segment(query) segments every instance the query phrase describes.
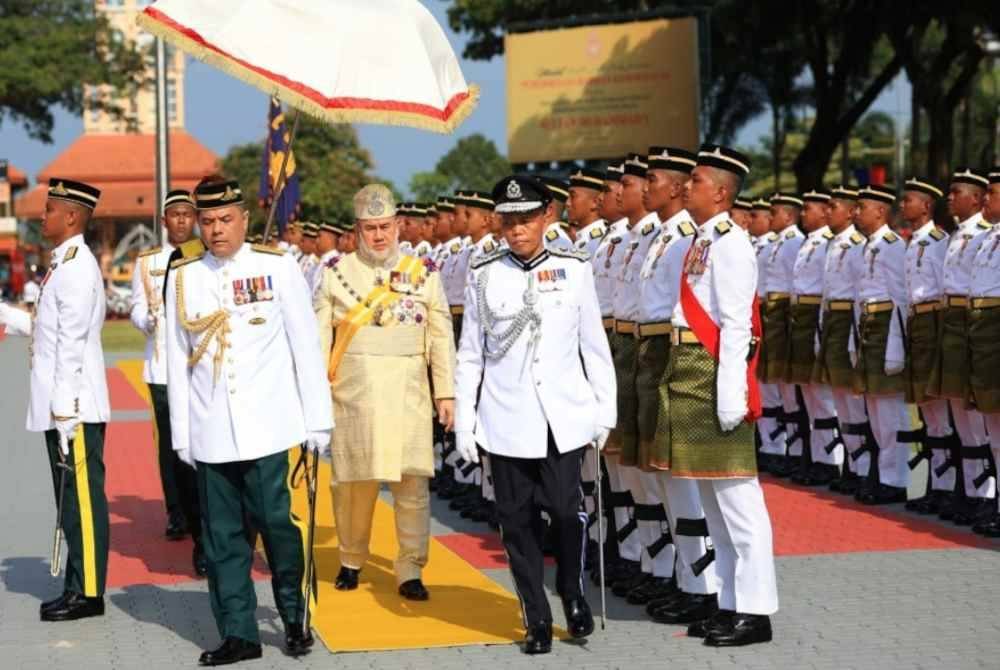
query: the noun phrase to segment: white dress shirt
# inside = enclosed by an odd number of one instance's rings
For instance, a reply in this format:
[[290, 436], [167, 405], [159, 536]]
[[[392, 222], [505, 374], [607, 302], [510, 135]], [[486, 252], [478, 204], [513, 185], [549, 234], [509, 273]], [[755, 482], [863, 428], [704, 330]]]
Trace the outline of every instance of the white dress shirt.
[[1000, 224], [995, 224], [983, 239], [980, 245], [974, 261], [970, 281], [969, 293], [970, 297], [1000, 297]]
[[906, 250], [904, 241], [885, 224], [869, 237], [863, 248], [862, 260], [857, 287], [857, 299], [861, 308], [865, 303], [891, 300], [895, 306], [890, 322], [886, 353], [886, 360], [896, 363], [905, 361], [905, 350], [900, 322], [906, 319], [909, 303], [904, 271]]
[[862, 270], [864, 244], [866, 240], [851, 223], [831, 240], [826, 254], [823, 290], [824, 301], [839, 300], [856, 301], [858, 279]]
[[576, 251], [588, 253], [588, 257], [593, 258], [602, 242], [607, 231], [605, 223], [603, 219], [598, 219], [578, 230], [573, 246]]
[[646, 255], [660, 228], [660, 222], [656, 212], [651, 212], [640, 219], [630, 230], [626, 249], [615, 269], [615, 279], [613, 303], [613, 313], [616, 319], [634, 321], [638, 318], [639, 304], [639, 274]]
[[552, 249], [566, 251], [574, 249], [574, 242], [565, 231], [563, 222], [553, 222], [547, 226], [544, 236], [544, 246], [551, 251]]
[[959, 224], [956, 230], [950, 237], [944, 263], [943, 278], [943, 288], [945, 295], [967, 296], [969, 292], [973, 262], [982, 243], [991, 228], [989, 224], [983, 221], [981, 211], [972, 216]]
[[[258, 251], [246, 243], [231, 259], [220, 259], [209, 253], [177, 266], [169, 275], [167, 297], [167, 344], [168, 388], [173, 446], [178, 452], [189, 449], [194, 460], [211, 463], [245, 461], [278, 453], [304, 441], [308, 432], [329, 430], [333, 425], [333, 414], [325, 363], [320, 353], [319, 333], [307, 285], [290, 255]], [[178, 302], [178, 282], [183, 282], [186, 320], [193, 321], [221, 311], [227, 315], [226, 348], [220, 353], [218, 340], [212, 338], [202, 356], [192, 366], [188, 361], [206, 335], [187, 332], [181, 325]], [[251, 294], [239, 287], [267, 286]]]
[[696, 227], [687, 211], [682, 209], [662, 224], [656, 238], [651, 245], [643, 261], [639, 276], [639, 299], [637, 321], [641, 324], [670, 321], [679, 295], [679, 284], [684, 260], [696, 232]]
[[[143, 369], [143, 380], [148, 384], [166, 385], [167, 381], [165, 341], [164, 307], [162, 303], [163, 287], [170, 256], [176, 248], [166, 241], [162, 247], [140, 255], [136, 260], [132, 273], [130, 320], [134, 327], [143, 333], [146, 340]], [[156, 323], [152, 335], [147, 331], [147, 322], [151, 311]], [[150, 310], [150, 298], [154, 309]]]
[[[692, 254], [700, 247], [708, 247], [705, 253], [704, 272], [686, 277], [691, 289], [703, 309], [720, 329], [719, 355], [717, 381], [717, 412], [747, 413], [747, 359], [751, 338], [752, 311], [757, 282], [757, 261], [748, 233], [730, 221], [728, 212], [721, 212], [699, 226]], [[679, 299], [671, 319], [674, 327], [690, 327]]]
[[615, 281], [614, 276], [614, 269], [616, 264], [625, 252], [626, 240], [628, 236], [628, 219], [620, 219], [610, 226], [595, 252], [591, 257], [591, 263], [594, 271], [595, 285], [601, 311], [604, 317], [609, 317], [613, 315], [613, 301]]
[[798, 252], [805, 239], [804, 235], [797, 226], [793, 225], [778, 233], [779, 237], [768, 250], [765, 294], [774, 292], [791, 293], [793, 288], [794, 276], [794, 267]]
[[948, 235], [938, 228], [932, 220], [913, 233], [907, 247], [905, 257], [905, 275], [908, 293], [909, 304], [914, 305], [929, 301], [937, 301], [943, 297], [943, 273], [945, 256], [949, 245]]
[[751, 237], [751, 243], [753, 247], [757, 258], [758, 272], [757, 293], [762, 299], [766, 294], [766, 272], [768, 265], [770, 245], [778, 240], [779, 235], [773, 232], [769, 232], [757, 237]]
[[[595, 293], [592, 269], [582, 255], [568, 256], [546, 250], [527, 263], [509, 253], [473, 268], [466, 291], [465, 320], [457, 359], [456, 380], [456, 432], [474, 430], [477, 442], [489, 453], [521, 458], [544, 458], [547, 453], [547, 435], [549, 428], [561, 454], [590, 444], [600, 428], [609, 429], [616, 423], [616, 391], [613, 364]], [[489, 351], [498, 351], [499, 343], [480, 325], [485, 308], [479, 303], [478, 286], [480, 279], [485, 282], [484, 295], [490, 310], [502, 317], [521, 311], [527, 298], [534, 301], [541, 320], [536, 340], [529, 326], [524, 329], [499, 360], [485, 356], [484, 340]], [[501, 322], [495, 330], [505, 331], [512, 322]]]
[[826, 256], [828, 252], [828, 244], [834, 237], [826, 225], [808, 234], [799, 248], [793, 267], [792, 293], [797, 296], [821, 296], [823, 289]]

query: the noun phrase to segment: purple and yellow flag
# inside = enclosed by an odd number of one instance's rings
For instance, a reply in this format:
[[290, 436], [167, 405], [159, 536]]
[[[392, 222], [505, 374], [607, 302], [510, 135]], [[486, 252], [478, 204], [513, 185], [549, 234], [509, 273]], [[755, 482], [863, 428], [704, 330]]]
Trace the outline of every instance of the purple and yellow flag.
[[284, 185], [280, 193], [276, 193], [281, 167], [285, 154], [289, 149], [290, 134], [285, 122], [285, 117], [280, 101], [272, 96], [270, 104], [268, 123], [268, 134], [263, 157], [259, 193], [262, 209], [269, 209], [275, 197], [279, 197], [275, 220], [279, 233], [283, 232], [287, 224], [297, 219], [300, 213], [300, 186], [296, 166], [294, 151], [290, 152], [286, 169]]

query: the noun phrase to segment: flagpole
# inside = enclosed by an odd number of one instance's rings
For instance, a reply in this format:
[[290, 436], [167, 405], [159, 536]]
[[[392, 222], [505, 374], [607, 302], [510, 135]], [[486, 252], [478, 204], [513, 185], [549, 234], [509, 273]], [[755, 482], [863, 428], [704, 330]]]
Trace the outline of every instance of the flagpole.
[[169, 160], [169, 118], [166, 81], [166, 52], [164, 40], [158, 36], [155, 40], [155, 48], [156, 94], [155, 98], [156, 126], [156, 148], [155, 157], [156, 201], [154, 205], [154, 235], [156, 245], [162, 246], [163, 240], [162, 208], [168, 192], [170, 179]]
[[277, 207], [285, 185], [287, 165], [290, 157], [300, 115], [300, 111], [296, 108], [290, 131], [289, 138], [282, 161], [277, 181], [275, 185], [274, 192], [263, 237], [264, 244], [267, 244], [269, 240]]

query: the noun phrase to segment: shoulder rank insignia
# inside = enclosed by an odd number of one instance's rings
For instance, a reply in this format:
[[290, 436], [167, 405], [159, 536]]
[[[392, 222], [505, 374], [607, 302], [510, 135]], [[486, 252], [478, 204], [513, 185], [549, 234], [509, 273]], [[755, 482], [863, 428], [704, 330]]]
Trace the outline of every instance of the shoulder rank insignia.
[[62, 260], [62, 262], [66, 262], [72, 260], [76, 256], [78, 248], [75, 246], [71, 246], [67, 251]]
[[458, 253], [461, 249], [461, 244], [456, 242], [451, 245], [450, 250], [451, 253]]
[[591, 230], [589, 235], [591, 239], [597, 239], [603, 237], [607, 232], [598, 227], [596, 227]]
[[946, 237], [946, 233], [936, 226], [930, 230], [929, 235], [932, 238], [936, 241], [941, 241]]
[[162, 247], [156, 247], [141, 251], [138, 255], [138, 257], [141, 258], [157, 254], [162, 251]]
[[827, 230], [822, 235], [823, 238], [828, 241], [833, 239], [834, 235], [831, 231]]
[[574, 249], [550, 249], [549, 251], [550, 255], [568, 258], [572, 258], [584, 262], [589, 260], [590, 256], [587, 252]]
[[850, 241], [855, 245], [863, 243], [865, 238], [858, 232], [854, 232], [850, 237]]
[[796, 230], [793, 226], [785, 233], [784, 238], [785, 239], [791, 239], [795, 237], [796, 235]]
[[885, 242], [890, 244], [895, 242], [899, 239], [897, 235], [889, 230], [883, 237], [883, 239]]
[[724, 235], [731, 231], [734, 224], [728, 220], [724, 220], [716, 224], [715, 228], [716, 232], [720, 235]]
[[189, 257], [180, 258], [173, 261], [170, 265], [170, 269], [176, 269], [199, 260], [205, 255], [202, 253], [197, 255]]
[[470, 264], [470, 269], [476, 269], [496, 260], [502, 258], [510, 253], [510, 248], [498, 248], [490, 253], [485, 254], [473, 260]]
[[644, 236], [645, 236], [652, 232], [656, 225], [652, 222], [647, 222], [642, 228], [640, 232]]
[[558, 236], [558, 233], [554, 230], [549, 230], [545, 235], [546, 240], [551, 241], [549, 242], [556, 240]]
[[767, 235], [766, 239], [770, 242], [774, 242], [775, 241], [779, 238], [779, 234], [776, 232], [772, 231], [767, 234]]
[[683, 221], [678, 224], [678, 230], [682, 236], [686, 237], [695, 234], [696, 230], [694, 225], [690, 222], [686, 221]]
[[485, 253], [489, 253], [493, 252], [496, 248], [496, 244], [492, 240], [488, 240], [483, 246], [483, 250]]
[[278, 256], [282, 256], [285, 254], [284, 250], [272, 248], [272, 247], [260, 244], [252, 244], [251, 247], [252, 250], [257, 252], [275, 255]]
[[180, 245], [180, 249], [182, 256], [186, 258], [200, 255], [206, 251], [206, 247], [200, 238], [194, 238]]
[[977, 223], [977, 227], [982, 230], [990, 230], [993, 226], [989, 223], [985, 221], [982, 220]]

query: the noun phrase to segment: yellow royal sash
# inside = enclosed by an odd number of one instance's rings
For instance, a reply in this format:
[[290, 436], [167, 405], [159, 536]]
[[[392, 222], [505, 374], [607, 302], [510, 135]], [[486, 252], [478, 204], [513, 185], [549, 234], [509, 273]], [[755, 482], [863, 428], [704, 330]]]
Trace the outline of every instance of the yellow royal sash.
[[[328, 378], [331, 383], [352, 339], [362, 327], [369, 325], [379, 310], [391, 309], [396, 302], [402, 298], [402, 294], [391, 290], [391, 281], [380, 286], [376, 286], [363, 300], [352, 307], [335, 327], [335, 343], [328, 362]], [[425, 267], [421, 259], [403, 254], [392, 273], [408, 274], [410, 285], [416, 286], [420, 284], [426, 271]]]

